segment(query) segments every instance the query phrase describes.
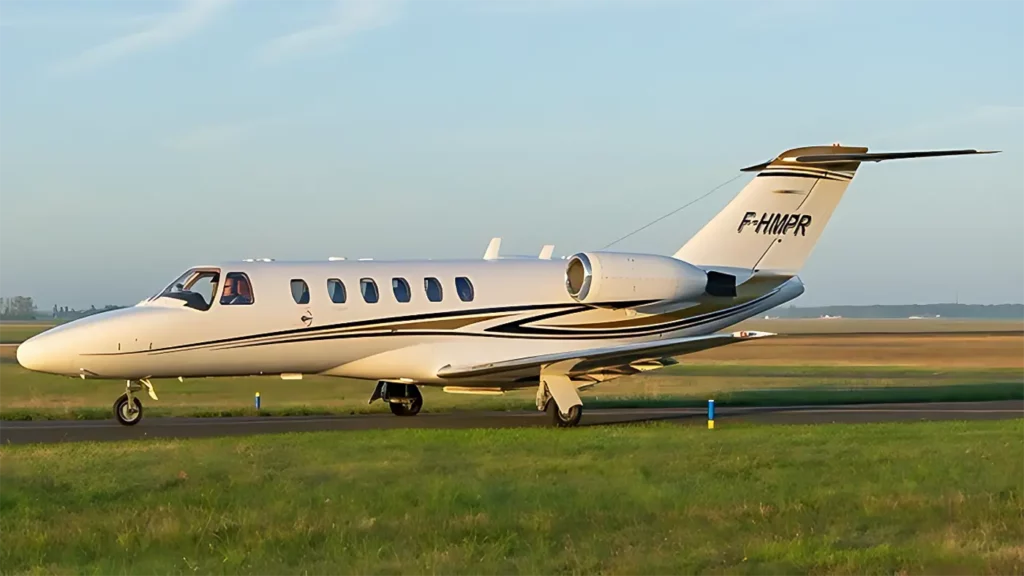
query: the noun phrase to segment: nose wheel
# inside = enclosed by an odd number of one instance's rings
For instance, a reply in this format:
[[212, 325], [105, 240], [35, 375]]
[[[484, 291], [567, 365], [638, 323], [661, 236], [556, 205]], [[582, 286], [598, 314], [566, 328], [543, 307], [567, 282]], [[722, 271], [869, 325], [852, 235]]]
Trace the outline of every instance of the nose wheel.
[[143, 408], [141, 402], [133, 396], [131, 398], [127, 393], [122, 395], [114, 402], [114, 413], [115, 417], [120, 424], [128, 426], [135, 425], [142, 419], [143, 413]]
[[156, 401], [158, 398], [152, 385], [147, 378], [139, 380], [128, 380], [126, 386], [126, 392], [117, 399], [114, 404], [113, 409], [116, 420], [121, 424], [127, 426], [131, 426], [136, 424], [142, 419], [143, 413], [143, 405], [134, 393], [141, 390], [145, 387], [149, 396]]

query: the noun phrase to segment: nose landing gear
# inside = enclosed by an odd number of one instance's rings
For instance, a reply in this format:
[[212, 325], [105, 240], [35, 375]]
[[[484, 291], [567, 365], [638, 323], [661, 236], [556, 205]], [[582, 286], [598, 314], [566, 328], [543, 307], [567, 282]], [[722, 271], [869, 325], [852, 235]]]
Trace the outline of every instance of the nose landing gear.
[[141, 390], [145, 387], [149, 396], [155, 400], [159, 400], [152, 385], [147, 378], [138, 380], [128, 380], [126, 386], [126, 392], [117, 399], [114, 404], [113, 409], [116, 420], [122, 425], [131, 426], [136, 424], [142, 419], [143, 413], [143, 408], [141, 403], [134, 393]]

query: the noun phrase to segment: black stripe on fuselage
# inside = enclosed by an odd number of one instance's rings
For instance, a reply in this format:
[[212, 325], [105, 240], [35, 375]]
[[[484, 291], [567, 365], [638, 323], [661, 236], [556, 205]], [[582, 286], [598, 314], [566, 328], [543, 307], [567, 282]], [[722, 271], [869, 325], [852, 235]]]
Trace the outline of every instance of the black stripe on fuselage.
[[[702, 325], [705, 321], [713, 322], [756, 306], [777, 293], [777, 289], [762, 296], [739, 305], [677, 320], [653, 325], [602, 329], [567, 329], [558, 327], [540, 326], [525, 326], [538, 320], [530, 318], [518, 320], [486, 329], [485, 332], [494, 332], [515, 335], [540, 335], [612, 337], [617, 336], [639, 336]], [[542, 318], [553, 317], [567, 313], [562, 311], [546, 315]]]
[[[759, 298], [734, 307], [658, 325], [605, 330], [574, 331], [555, 328], [521, 326], [525, 324], [583, 310], [562, 310], [511, 322], [494, 328], [505, 326], [516, 328], [508, 331], [496, 331], [492, 328], [481, 332], [468, 332], [452, 330], [437, 330], [421, 329], [401, 331], [365, 331], [303, 336], [286, 340], [242, 343], [231, 345], [215, 346], [213, 350], [226, 350], [284, 344], [304, 343], [317, 341], [390, 336], [454, 336], [525, 339], [536, 340], [591, 340], [608, 339], [615, 336], [626, 337], [640, 337], [683, 328], [693, 328], [712, 323], [755, 306], [775, 294], [778, 289]], [[153, 354], [176, 352], [171, 351], [154, 351]]]
[[612, 337], [636, 337], [655, 334], [661, 332], [697, 326], [716, 321], [755, 306], [775, 294], [777, 290], [737, 306], [660, 324], [612, 329], [568, 329], [544, 326], [524, 326], [535, 322], [588, 310], [586, 305], [571, 309], [559, 310], [513, 321], [486, 329], [482, 332], [469, 332], [450, 330], [444, 331], [424, 329], [399, 331], [375, 332], [365, 331], [304, 336], [283, 340], [247, 343], [213, 347], [219, 350], [277, 344], [296, 343], [345, 338], [362, 335], [404, 335], [418, 333], [443, 334], [449, 333], [455, 335], [505, 337], [525, 339], [606, 339]]
[[[777, 293], [777, 289], [758, 298], [736, 306], [662, 324], [614, 329], [572, 329], [524, 325], [552, 318], [592, 309], [591, 306], [576, 304], [539, 304], [419, 314], [350, 322], [316, 327], [284, 330], [167, 347], [149, 350], [88, 354], [94, 356], [160, 355], [170, 353], [203, 349], [220, 350], [363, 337], [424, 335], [441, 335], [529, 339], [607, 339], [611, 337], [638, 337], [673, 330], [695, 327], [717, 321], [757, 305]], [[372, 331], [374, 325], [423, 320], [440, 319], [505, 312], [522, 312], [558, 308], [559, 309], [494, 327], [481, 332], [419, 329], [402, 331], [393, 329], [377, 332]], [[651, 301], [615, 303], [621, 307], [637, 306], [651, 303]], [[338, 333], [328, 333], [333, 330], [360, 328], [367, 330]], [[259, 341], [268, 338], [277, 339]]]
[[[461, 332], [453, 330], [410, 330], [402, 332], [353, 332], [341, 334], [326, 334], [282, 341], [258, 342], [228, 346], [218, 349], [228, 349], [279, 344], [285, 344], [364, 337], [368, 338], [386, 336], [467, 336], [481, 338], [511, 338], [535, 340], [606, 340], [616, 336], [647, 336], [670, 330], [676, 330], [684, 328], [696, 328], [717, 322], [732, 315], [748, 310], [775, 294], [776, 290], [759, 298], [723, 310], [670, 323], [640, 327], [627, 334], [608, 334], [606, 330], [579, 332], [564, 330], [545, 330], [541, 327], [536, 327], [541, 331], [533, 332], [526, 330], [519, 332]], [[540, 317], [513, 322], [508, 325], [535, 322]], [[564, 315], [565, 311], [554, 314], [543, 315], [544, 318]]]
[[[508, 312], [524, 312], [557, 308], [572, 312], [590, 309], [590, 306], [577, 303], [554, 303], [552, 304], [535, 304], [426, 313], [371, 319], [317, 326], [274, 331], [212, 340], [139, 351], [89, 354], [95, 356], [113, 356], [168, 352], [197, 349], [269, 338], [295, 336], [362, 327], [371, 328], [375, 325], [428, 320], [437, 320], [476, 315], [493, 314]], [[652, 301], [632, 301], [606, 304], [610, 306], [624, 307], [637, 306], [650, 303]]]

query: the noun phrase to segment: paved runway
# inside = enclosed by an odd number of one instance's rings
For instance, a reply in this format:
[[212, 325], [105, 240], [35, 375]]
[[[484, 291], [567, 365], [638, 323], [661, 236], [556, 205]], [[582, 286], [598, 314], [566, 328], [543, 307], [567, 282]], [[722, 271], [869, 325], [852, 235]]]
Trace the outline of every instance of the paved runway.
[[[548, 426], [547, 416], [539, 412], [453, 412], [449, 413], [424, 413], [407, 419], [385, 414], [342, 416], [200, 418], [147, 418], [134, 427], [121, 426], [113, 420], [77, 421], [0, 421], [0, 444], [45, 443], [79, 441], [107, 441], [148, 438], [188, 438], [313, 431], [412, 428], [502, 428]], [[979, 420], [1024, 418], [1024, 400], [960, 403], [880, 404], [822, 406], [756, 407], [716, 407], [716, 427], [720, 428], [737, 421], [777, 424], [810, 424], [940, 420]], [[685, 425], [706, 425], [706, 410], [690, 408], [652, 408], [648, 409], [596, 409], [585, 411], [580, 426], [609, 425], [652, 421], [663, 421]]]

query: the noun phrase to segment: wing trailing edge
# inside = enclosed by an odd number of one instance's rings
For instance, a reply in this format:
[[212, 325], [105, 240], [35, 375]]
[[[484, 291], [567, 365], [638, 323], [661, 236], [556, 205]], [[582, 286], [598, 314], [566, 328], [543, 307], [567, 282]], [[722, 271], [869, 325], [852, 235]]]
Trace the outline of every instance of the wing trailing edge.
[[475, 365], [455, 366], [448, 365], [438, 370], [437, 377], [449, 379], [471, 378], [522, 370], [562, 362], [577, 361], [569, 371], [569, 375], [582, 374], [604, 368], [613, 368], [666, 357], [678, 356], [733, 343], [776, 335], [768, 332], [746, 331], [661, 340], [540, 355]]

